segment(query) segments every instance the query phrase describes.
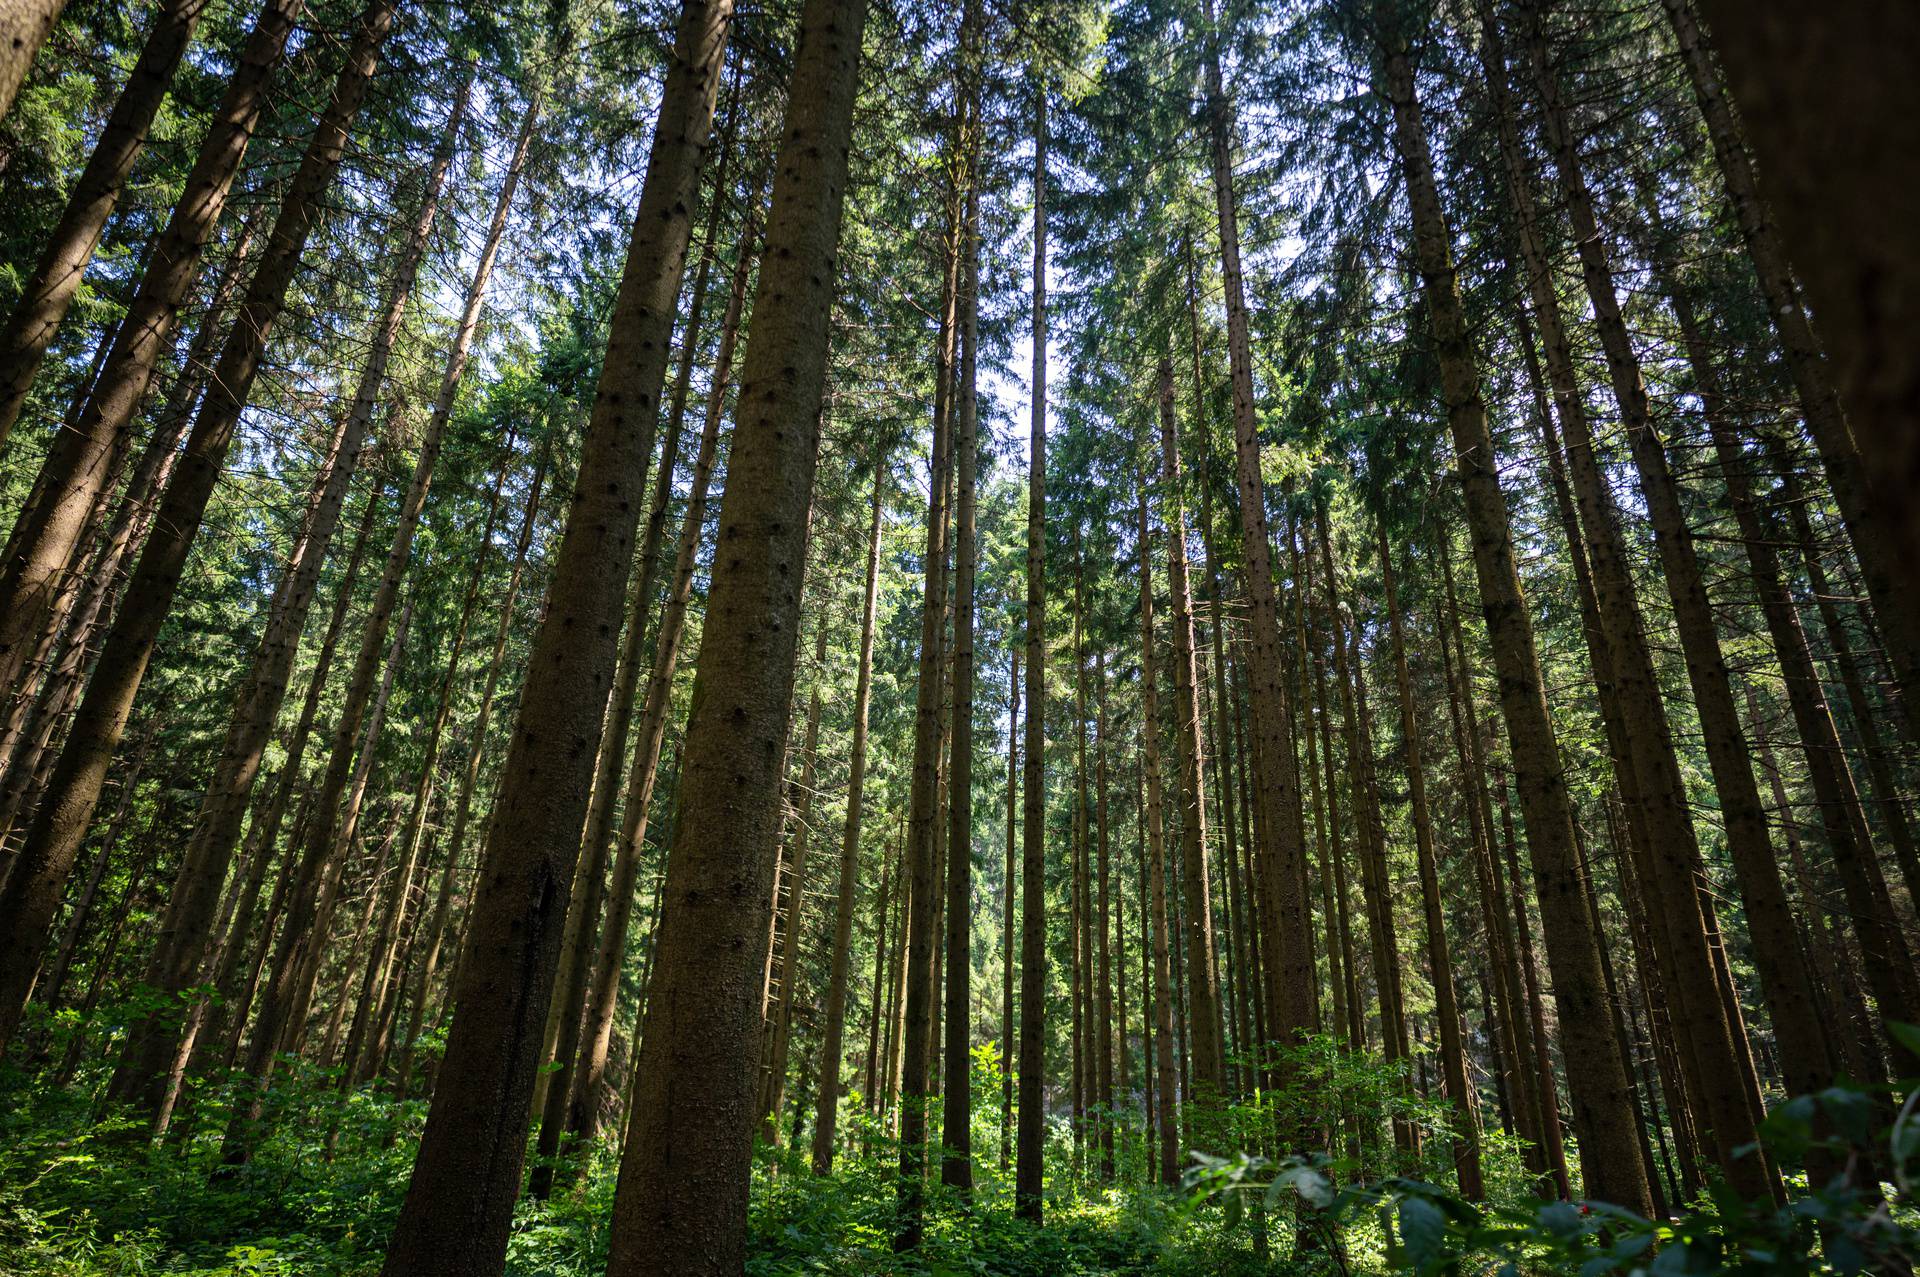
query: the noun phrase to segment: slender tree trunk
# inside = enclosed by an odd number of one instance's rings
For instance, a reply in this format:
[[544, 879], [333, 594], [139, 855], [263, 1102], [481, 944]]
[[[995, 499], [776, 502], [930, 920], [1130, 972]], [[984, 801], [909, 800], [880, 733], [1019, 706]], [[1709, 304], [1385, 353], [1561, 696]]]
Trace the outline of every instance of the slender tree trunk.
[[[286, 691], [311, 602], [384, 383], [388, 363], [434, 223], [441, 190], [466, 113], [471, 75], [462, 84], [424, 180], [419, 206], [391, 276], [356, 395], [316, 481], [305, 528], [280, 577], [252, 667], [233, 702], [222, 751], [169, 897], [144, 980], [170, 997], [196, 983], [208, 950], [211, 917], [240, 836], [245, 810]], [[174, 1045], [164, 1025], [150, 1018], [131, 1029], [116, 1092], [123, 1100], [140, 1096], [151, 1110], [167, 1053]]]
[[[1528, 1066], [1533, 1057], [1530, 1021], [1523, 1010], [1524, 993], [1516, 953], [1517, 943], [1505, 893], [1500, 888], [1494, 849], [1492, 818], [1471, 675], [1467, 660], [1455, 593], [1450, 548], [1443, 546], [1439, 554], [1446, 605], [1445, 627], [1440, 636], [1456, 755], [1461, 767], [1483, 929], [1486, 935], [1491, 970], [1490, 985], [1498, 1022], [1488, 1032], [1496, 1039], [1506, 1102], [1518, 1135], [1527, 1143], [1521, 1152], [1528, 1168], [1539, 1180], [1546, 1180], [1550, 1166], [1562, 1167], [1556, 1103], [1549, 1114], [1544, 1114], [1534, 1071]], [[1554, 1186], [1563, 1199], [1571, 1194], [1562, 1169]], [[1550, 1118], [1554, 1132], [1550, 1142], [1546, 1131]]]
[[719, 536], [730, 552], [714, 566], [697, 676], [703, 690], [687, 728], [674, 848], [668, 858], [657, 950], [611, 1233], [610, 1275], [738, 1273], [744, 1265], [751, 1131], [748, 1123], [755, 1052], [753, 978], [779, 823], [781, 750], [792, 698], [799, 594], [816, 466], [835, 269], [866, 8], [860, 0], [809, 0], [803, 8], [750, 341], [747, 346]]
[[1599, 955], [1603, 938], [1595, 934], [1580, 888], [1572, 836], [1573, 813], [1543, 686], [1531, 617], [1519, 580], [1504, 495], [1499, 488], [1492, 440], [1452, 258], [1451, 236], [1440, 199], [1405, 42], [1395, 40], [1387, 51], [1382, 76], [1413, 215], [1415, 252], [1427, 302], [1427, 321], [1433, 337], [1489, 633], [1500, 678], [1503, 707], [1527, 823], [1535, 875], [1547, 923], [1545, 929], [1564, 1050], [1584, 1063], [1569, 1079], [1587, 1194], [1645, 1213], [1651, 1210], [1651, 1198], [1632, 1125], [1628, 1073], [1612, 1031]]
[[1426, 923], [1429, 973], [1433, 985], [1443, 1067], [1449, 1099], [1456, 1110], [1453, 1155], [1460, 1192], [1470, 1200], [1481, 1200], [1486, 1193], [1480, 1163], [1478, 1118], [1462, 1037], [1462, 1021], [1445, 926], [1445, 918], [1412, 683], [1408, 666], [1400, 602], [1392, 562], [1392, 555], [1383, 520], [1375, 529], [1393, 651], [1409, 797]]
[[[1361, 869], [1363, 903], [1366, 909], [1375, 989], [1379, 1004], [1383, 1047], [1388, 1062], [1404, 1069], [1410, 1057], [1395, 920], [1384, 865], [1384, 835], [1373, 756], [1371, 723], [1364, 698], [1365, 685], [1357, 632], [1351, 635], [1341, 619], [1345, 612], [1338, 590], [1339, 577], [1324, 505], [1318, 505], [1316, 517], [1325, 573], [1336, 681], [1339, 685], [1355, 826], [1355, 841]], [[1395, 1120], [1396, 1142], [1404, 1149], [1411, 1149], [1415, 1136], [1409, 1123]]]
[[47, 925], [79, 844], [91, 820], [104, 780], [226, 455], [272, 327], [278, 317], [378, 60], [398, 0], [372, 0], [356, 22], [353, 41], [327, 108], [309, 142], [212, 378], [181, 460], [163, 500], [120, 611], [16, 865], [0, 894], [0, 916], [11, 939], [0, 947], [0, 1050], [10, 1038], [45, 941]]
[[1225, 1098], [1226, 1078], [1220, 998], [1212, 920], [1212, 888], [1204, 854], [1207, 836], [1201, 712], [1198, 692], [1193, 619], [1181, 486], [1183, 482], [1175, 420], [1173, 370], [1170, 358], [1161, 358], [1158, 373], [1161, 497], [1169, 566], [1170, 625], [1172, 629], [1175, 737], [1179, 779], [1174, 795], [1180, 811], [1182, 884], [1190, 920], [1187, 932], [1188, 1001], [1193, 1022], [1193, 1069], [1199, 1088], [1198, 1103], [1203, 1107]]
[[1046, 226], [1048, 128], [1045, 71], [1033, 73], [1034, 163], [1032, 178], [1035, 229], [1031, 295], [1032, 359], [1026, 559], [1026, 728], [1022, 769], [1022, 911], [1018, 1120], [1016, 1144], [1015, 1216], [1038, 1225], [1042, 1220], [1045, 1137], [1045, 999], [1048, 980], [1046, 947], [1044, 750], [1045, 746], [1045, 608], [1047, 367]]
[[880, 1054], [883, 1039], [882, 1022], [885, 1017], [887, 934], [891, 912], [893, 881], [893, 855], [883, 847], [881, 858], [881, 879], [875, 905], [873, 928], [875, 960], [871, 989], [864, 1091], [863, 1098], [869, 1116], [878, 1116], [881, 1089], [884, 1083]]
[[975, 79], [977, 0], [968, 0], [963, 30], [966, 119], [962, 131], [964, 206], [959, 238], [961, 263], [958, 292], [959, 361], [953, 394], [955, 484], [951, 728], [948, 774], [945, 997], [942, 1184], [965, 1193], [973, 1188], [971, 1050], [973, 775], [975, 672], [975, 586], [978, 555], [977, 508], [977, 372], [980, 214], [978, 86]]
[[1012, 1166], [1016, 1035], [1015, 970], [1016, 885], [1018, 871], [1019, 807], [1021, 649], [1017, 641], [1010, 643], [1006, 794], [1006, 838], [1002, 907], [1002, 1020], [1001, 1053], [1002, 1079], [999, 1154], [999, 1168], [1003, 1174]]
[[[1285, 1048], [1312, 1028], [1315, 976], [1311, 956], [1310, 909], [1299, 887], [1304, 844], [1295, 750], [1292, 740], [1257, 429], [1251, 348], [1232, 176], [1233, 122], [1216, 47], [1208, 52], [1206, 93], [1214, 193], [1218, 212], [1226, 306], [1244, 574], [1248, 599], [1248, 665], [1254, 753], [1263, 762], [1263, 783], [1258, 787], [1255, 825], [1262, 835], [1253, 858], [1258, 870], [1268, 1033]], [[1275, 1080], [1284, 1088], [1291, 1072], [1283, 1068]]]
[[1142, 475], [1138, 506], [1141, 606], [1141, 736], [1145, 782], [1146, 870], [1150, 900], [1152, 995], [1155, 1048], [1154, 1059], [1158, 1082], [1154, 1123], [1158, 1134], [1158, 1179], [1163, 1184], [1176, 1184], [1180, 1174], [1180, 1123], [1175, 1111], [1173, 1010], [1171, 996], [1169, 912], [1166, 885], [1157, 679], [1153, 657], [1153, 610], [1149, 527], [1147, 518], [1146, 485]]
[[[207, 0], [164, 0], [156, 9], [139, 55], [52, 232], [0, 335], [0, 447], [17, 421], [41, 363], [76, 293], [103, 231], [139, 155], [196, 24], [207, 7]], [[0, 71], [0, 92], [4, 92], [5, 73]]]
[[[715, 103], [731, 11], [731, 0], [688, 0], [682, 11], [649, 159], [573, 496], [500, 785], [454, 996], [454, 1015], [421, 1146], [383, 1269], [388, 1275], [459, 1266], [496, 1273], [504, 1264], [539, 1053], [613, 665], [620, 597], [634, 536], [690, 233], [690, 216]], [[477, 318], [477, 288], [468, 305]]]
[[[55, 435], [36, 482], [37, 497], [11, 534], [12, 549], [0, 569], [0, 689], [15, 684], [26, 652], [44, 623], [46, 612], [91, 507], [132, 441], [134, 422], [158, 364], [170, 349], [174, 326], [198, 276], [201, 255], [219, 223], [230, 188], [257, 125], [288, 38], [303, 8], [303, 0], [267, 0], [240, 54], [186, 181], [78, 421]], [[0, 59], [0, 117], [12, 100], [8, 75]]]
[[958, 132], [948, 145], [943, 278], [935, 356], [935, 379], [918, 671], [908, 805], [905, 1037], [902, 1055], [902, 1095], [898, 1219], [893, 1244], [896, 1253], [915, 1248], [921, 1237], [926, 1149], [926, 1111], [929, 1097], [935, 991], [935, 951], [938, 946], [936, 825], [939, 819], [940, 754], [945, 664], [943, 624], [946, 602], [950, 472], [953, 462], [953, 377], [960, 261], [961, 181]]
[[1105, 650], [1103, 646], [1096, 654], [1096, 687], [1100, 689], [1096, 700], [1097, 748], [1095, 769], [1097, 850], [1096, 899], [1091, 913], [1098, 932], [1094, 956], [1095, 998], [1094, 1027], [1099, 1036], [1094, 1055], [1094, 1097], [1097, 1108], [1100, 1156], [1099, 1173], [1102, 1182], [1112, 1182], [1115, 1172], [1115, 1125], [1113, 1049], [1113, 995], [1111, 941], [1111, 858], [1108, 819], [1108, 747]]
[[863, 826], [873, 658], [886, 478], [890, 450], [883, 446], [873, 460], [874, 474], [850, 752], [847, 805], [836, 894], [834, 934], [828, 992], [824, 1011], [816, 1110], [811, 1154], [813, 1174], [824, 1176], [832, 1170], [842, 1085], [844, 1044], [854, 914], [858, 883], [860, 839]]

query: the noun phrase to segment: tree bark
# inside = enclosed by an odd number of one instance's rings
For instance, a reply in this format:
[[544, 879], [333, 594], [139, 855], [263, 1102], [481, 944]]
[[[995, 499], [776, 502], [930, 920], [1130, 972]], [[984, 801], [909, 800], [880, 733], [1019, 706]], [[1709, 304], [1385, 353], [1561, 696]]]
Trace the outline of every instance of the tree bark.
[[[1663, 443], [1655, 433], [1639, 362], [1621, 312], [1612, 272], [1557, 77], [1550, 62], [1537, 0], [1522, 4], [1523, 31], [1551, 150], [1616, 402], [1648, 510], [1722, 812], [1728, 846], [1743, 888], [1763, 883], [1774, 865], [1769, 835], [1693, 543]], [[1706, 1036], [1698, 1049], [1709, 1080], [1706, 1096], [1723, 1166], [1733, 1184], [1748, 1195], [1779, 1188], [1761, 1153], [1739, 1156], [1735, 1150], [1757, 1143], [1755, 1106], [1742, 1091], [1740, 1068], [1725, 1073], [1710, 1014], [1698, 1017]], [[1728, 1046], [1737, 1060], [1746, 1042], [1736, 1015], [1723, 1015]], [[1576, 474], [1587, 458], [1575, 456]], [[1704, 1010], [1708, 1000], [1703, 991], [1698, 1001]], [[1592, 447], [1575, 443], [1576, 454]]]
[[978, 0], [968, 0], [963, 26], [965, 96], [961, 151], [965, 191], [959, 239], [961, 260], [958, 293], [959, 360], [950, 410], [955, 416], [954, 573], [947, 845], [943, 1119], [941, 1183], [965, 1193], [973, 1188], [971, 1038], [973, 783], [975, 668], [975, 596], [978, 553], [977, 504], [978, 403], [977, 392], [980, 203], [978, 91], [973, 66]]
[[[177, 201], [78, 421], [55, 435], [36, 482], [37, 499], [11, 535], [12, 549], [0, 569], [0, 688], [14, 685], [26, 651], [43, 624], [47, 608], [92, 505], [131, 444], [134, 423], [157, 366], [170, 349], [174, 326], [198, 276], [201, 255], [219, 222], [231, 186], [259, 120], [286, 43], [304, 6], [304, 0], [267, 0], [245, 44]], [[10, 101], [5, 72], [0, 70], [0, 116]]]
[[[1232, 120], [1216, 47], [1208, 53], [1206, 94], [1213, 184], [1218, 215], [1226, 309], [1244, 572], [1248, 601], [1247, 645], [1253, 752], [1263, 763], [1263, 778], [1255, 797], [1255, 826], [1261, 837], [1255, 850], [1269, 1035], [1285, 1049], [1312, 1028], [1315, 976], [1311, 955], [1311, 912], [1299, 886], [1304, 845], [1296, 758], [1291, 731], [1257, 429], [1251, 350], [1232, 176]], [[1276, 1080], [1284, 1089], [1292, 1070], [1278, 1069]]]
[[668, 857], [655, 961], [611, 1233], [609, 1274], [650, 1274], [739, 1273], [745, 1262], [758, 952], [779, 821], [782, 750], [792, 698], [799, 595], [815, 476], [835, 271], [866, 10], [863, 0], [808, 0], [801, 15], [783, 134], [718, 534], [723, 551], [713, 570], [697, 676], [701, 690], [686, 730], [674, 847]]
[[829, 985], [824, 1010], [816, 1110], [810, 1162], [814, 1175], [825, 1176], [832, 1170], [844, 1066], [843, 1053], [854, 914], [858, 883], [860, 842], [864, 820], [865, 790], [881, 544], [889, 448], [882, 446], [873, 460], [873, 486], [854, 705], [845, 819], [841, 847]]
[[1145, 784], [1146, 864], [1151, 930], [1152, 1012], [1154, 1019], [1155, 1072], [1158, 1078], [1154, 1123], [1158, 1136], [1158, 1182], [1169, 1185], [1178, 1183], [1180, 1172], [1180, 1123], [1175, 1110], [1173, 1013], [1170, 994], [1170, 916], [1166, 886], [1157, 679], [1153, 657], [1153, 613], [1150, 532], [1147, 519], [1146, 486], [1142, 475], [1138, 506], [1138, 535], [1141, 587], [1141, 738]]
[[[89, 824], [109, 766], [230, 445], [273, 324], [277, 320], [377, 63], [398, 0], [372, 0], [355, 23], [353, 40], [328, 105], [307, 146], [223, 351], [121, 608], [18, 861], [0, 893], [0, 919], [6, 919], [9, 940], [0, 944], [0, 1050], [11, 1036], [46, 938], [46, 929], [75, 854]], [[93, 409], [77, 433], [86, 434]], [[222, 197], [229, 172], [219, 184]]]
[[1202, 1107], [1224, 1100], [1226, 1085], [1225, 1055], [1213, 926], [1213, 892], [1205, 857], [1206, 829], [1202, 725], [1197, 679], [1192, 602], [1186, 547], [1186, 527], [1181, 494], [1182, 476], [1174, 407], [1173, 367], [1170, 358], [1162, 357], [1158, 371], [1159, 427], [1162, 514], [1168, 551], [1170, 619], [1172, 633], [1175, 737], [1179, 781], [1174, 793], [1180, 812], [1182, 885], [1192, 924], [1187, 929], [1188, 1000], [1193, 1024], [1193, 1072], [1200, 1090], [1196, 1100]]
[[[140, 52], [55, 226], [0, 335], [0, 448], [18, 419], [42, 361], [79, 287], [105, 226], [144, 146], [150, 129], [194, 29], [209, 0], [164, 0], [156, 9]], [[0, 40], [7, 40], [6, 23], [0, 21]], [[4, 95], [5, 72], [0, 72], [0, 95]]]
[[0, 121], [6, 117], [27, 77], [38, 51], [56, 24], [65, 5], [65, 0], [25, 0], [18, 4], [10, 4], [0, 18]]
[[939, 819], [940, 754], [946, 649], [943, 628], [946, 604], [950, 475], [953, 463], [953, 366], [956, 347], [961, 225], [959, 140], [957, 132], [947, 146], [946, 224], [943, 240], [943, 278], [936, 343], [928, 508], [925, 523], [924, 579], [907, 824], [905, 1037], [902, 1055], [902, 1094], [898, 1218], [893, 1243], [896, 1253], [916, 1248], [921, 1237], [926, 1149], [926, 1111], [929, 1101], [935, 990], [935, 952], [939, 942], [936, 913], [940, 889], [937, 872], [936, 825]]
[[581, 1061], [576, 1071], [567, 1128], [583, 1148], [597, 1135], [619, 989], [619, 974], [626, 955], [626, 938], [656, 785], [698, 551], [702, 540], [711, 478], [748, 282], [755, 258], [754, 241], [759, 194], [756, 190], [741, 236], [692, 474], [690, 491], [676, 546], [675, 565], [658, 630], [635, 749], [626, 780], [626, 807], [609, 893], [610, 905], [594, 960], [591, 998], [581, 1030]]
[[[530, 1102], [613, 665], [621, 590], [631, 552], [690, 234], [690, 215], [714, 109], [732, 7], [730, 0], [687, 0], [681, 15], [591, 416], [586, 430], [571, 508], [527, 666], [528, 672], [496, 802], [454, 997], [454, 1014], [421, 1145], [383, 1270], [387, 1275], [453, 1268], [498, 1273], [504, 1262], [524, 1156]], [[468, 305], [477, 319], [478, 288]]]
[[1045, 999], [1048, 980], [1046, 947], [1044, 750], [1046, 742], [1045, 525], [1047, 394], [1047, 154], [1048, 148], [1047, 91], [1044, 71], [1033, 70], [1034, 160], [1032, 179], [1035, 228], [1031, 296], [1032, 358], [1026, 558], [1026, 729], [1022, 768], [1022, 910], [1018, 1121], [1016, 1138], [1015, 1215], [1036, 1225], [1042, 1221], [1045, 1138]]
[[1499, 674], [1503, 709], [1527, 821], [1531, 854], [1543, 912], [1563, 1045], [1569, 1056], [1584, 1061], [1569, 1079], [1587, 1194], [1647, 1214], [1652, 1201], [1632, 1126], [1628, 1074], [1612, 1029], [1599, 955], [1603, 938], [1595, 934], [1578, 878], [1572, 833], [1573, 813], [1545, 695], [1530, 613], [1520, 584], [1505, 500], [1498, 483], [1493, 444], [1452, 257], [1451, 236], [1440, 199], [1411, 62], [1403, 42], [1395, 40], [1386, 51], [1380, 84], [1392, 109], [1394, 132], [1413, 214], [1414, 244], [1454, 447], [1485, 614]]

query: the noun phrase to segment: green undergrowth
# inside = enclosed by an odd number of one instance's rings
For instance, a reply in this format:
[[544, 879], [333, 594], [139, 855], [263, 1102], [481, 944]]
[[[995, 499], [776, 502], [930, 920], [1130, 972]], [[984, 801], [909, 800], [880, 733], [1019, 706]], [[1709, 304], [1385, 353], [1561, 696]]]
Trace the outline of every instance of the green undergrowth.
[[[1052, 1124], [1044, 1226], [1013, 1219], [1011, 1173], [999, 1167], [999, 1064], [990, 1047], [977, 1060], [976, 1190], [968, 1196], [932, 1188], [925, 1243], [910, 1260], [892, 1252], [898, 1149], [871, 1120], [855, 1115], [834, 1176], [811, 1177], [798, 1153], [762, 1145], [755, 1159], [747, 1272], [757, 1277], [815, 1274], [988, 1274], [1022, 1277], [1152, 1273], [1175, 1277], [1252, 1277], [1256, 1274], [1633, 1274], [1912, 1273], [1920, 1239], [1905, 1187], [1920, 1148], [1910, 1110], [1855, 1091], [1835, 1091], [1779, 1107], [1766, 1125], [1768, 1154], [1790, 1174], [1786, 1203], [1744, 1201], [1726, 1189], [1707, 1189], [1675, 1219], [1654, 1224], [1608, 1207], [1534, 1201], [1516, 1147], [1492, 1130], [1486, 1152], [1491, 1201], [1470, 1205], [1445, 1189], [1445, 1118], [1373, 1063], [1327, 1051], [1299, 1062], [1346, 1123], [1376, 1136], [1333, 1143], [1347, 1150], [1338, 1161], [1195, 1156], [1178, 1187], [1144, 1183], [1148, 1146], [1130, 1118], [1116, 1123], [1115, 1180], [1101, 1181], [1097, 1140], [1076, 1151], [1068, 1122]], [[103, 1078], [82, 1070], [74, 1085], [57, 1089], [14, 1068], [0, 1073], [0, 1273], [100, 1277], [140, 1274], [354, 1276], [374, 1274], [404, 1191], [426, 1106], [371, 1089], [342, 1095], [332, 1074], [288, 1063], [271, 1091], [270, 1134], [238, 1176], [214, 1178], [226, 1110], [218, 1086], [190, 1095], [168, 1139], [156, 1145], [128, 1115], [100, 1111], [93, 1098]], [[551, 1201], [520, 1203], [506, 1271], [519, 1277], [601, 1277], [617, 1169], [606, 1147]], [[1270, 1095], [1223, 1109], [1204, 1139], [1218, 1147], [1244, 1147], [1306, 1110]], [[1885, 1175], [1884, 1196], [1836, 1183], [1809, 1191], [1797, 1170], [1819, 1149], [1843, 1165], [1875, 1164]], [[1395, 1111], [1423, 1126], [1422, 1152], [1410, 1155], [1378, 1134]]]

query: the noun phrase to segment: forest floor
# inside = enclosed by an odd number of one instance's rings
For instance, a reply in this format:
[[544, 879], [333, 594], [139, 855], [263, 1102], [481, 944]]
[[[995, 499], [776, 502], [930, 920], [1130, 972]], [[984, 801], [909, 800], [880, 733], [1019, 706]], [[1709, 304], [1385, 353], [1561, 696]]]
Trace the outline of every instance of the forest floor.
[[[21, 1090], [18, 1075], [0, 1081], [0, 1276], [117, 1277], [128, 1274], [373, 1277], [406, 1186], [425, 1106], [357, 1093], [344, 1097], [317, 1077], [276, 1089], [273, 1134], [239, 1176], [214, 1183], [225, 1110], [185, 1110], [168, 1140], [155, 1146], [130, 1119], [98, 1116], [82, 1091]], [[1001, 1274], [1007, 1277], [1067, 1277], [1079, 1274], [1249, 1275], [1277, 1270], [1256, 1256], [1247, 1225], [1180, 1192], [1144, 1186], [1109, 1187], [1050, 1180], [1045, 1225], [1036, 1227], [1013, 1220], [1011, 1182], [991, 1152], [979, 1162], [979, 1185], [970, 1202], [938, 1190], [931, 1195], [926, 1243], [912, 1260], [891, 1253], [895, 1149], [877, 1142], [867, 1154], [844, 1158], [832, 1178], [812, 1178], [800, 1160], [763, 1146], [755, 1167], [747, 1272], [757, 1277], [796, 1274]], [[617, 1169], [610, 1153], [596, 1160], [576, 1186], [545, 1203], [523, 1200], [516, 1219], [506, 1272], [514, 1277], [601, 1277]], [[1068, 1164], [1072, 1150], [1063, 1139], [1052, 1149]]]

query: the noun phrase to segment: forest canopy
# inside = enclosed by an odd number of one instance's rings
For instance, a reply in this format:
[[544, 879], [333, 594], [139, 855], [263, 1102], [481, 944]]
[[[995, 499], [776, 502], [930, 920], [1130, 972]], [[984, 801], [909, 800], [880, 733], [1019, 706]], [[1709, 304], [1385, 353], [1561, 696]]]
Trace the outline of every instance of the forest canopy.
[[6, 0], [0, 33], [0, 1274], [593, 1274], [1913, 1273], [1920, 1090], [1920, 182], [1920, 8], [1894, 0], [1751, 8], [1725, 0], [680, 0]]

